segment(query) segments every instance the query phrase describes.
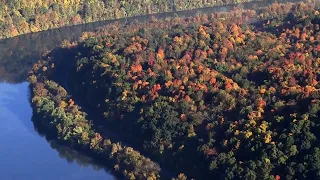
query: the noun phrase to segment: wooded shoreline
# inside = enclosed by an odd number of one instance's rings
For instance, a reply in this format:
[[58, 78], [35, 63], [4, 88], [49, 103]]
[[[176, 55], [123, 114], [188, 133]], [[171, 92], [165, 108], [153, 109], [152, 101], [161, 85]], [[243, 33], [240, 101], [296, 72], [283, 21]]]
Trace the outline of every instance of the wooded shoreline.
[[[128, 179], [159, 179], [161, 169], [154, 161], [158, 162], [161, 166], [183, 172], [189, 176], [204, 179], [215, 176], [219, 179], [277, 179], [312, 178], [320, 176], [318, 143], [320, 125], [317, 119], [320, 113], [319, 84], [320, 21], [319, 4], [307, 3], [274, 4], [258, 12], [251, 10], [235, 10], [228, 13], [214, 13], [210, 15], [201, 15], [187, 19], [174, 18], [170, 21], [156, 21], [144, 24], [134, 24], [123, 29], [115, 29], [112, 34], [107, 28], [89, 33], [84, 33], [78, 42], [65, 42], [62, 47], [54, 50], [34, 65], [29, 77], [34, 112], [43, 117], [36, 120], [55, 133], [58, 139], [82, 148], [96, 155], [110, 157], [115, 169]], [[76, 104], [80, 102], [95, 109], [103, 117], [104, 128], [113, 128], [125, 135], [135, 138], [141, 149], [134, 150], [112, 142], [101, 135], [88, 119], [85, 112]], [[68, 85], [78, 96], [74, 96], [64, 88], [63, 79], [66, 74], [71, 74]], [[149, 151], [153, 161], [136, 151]], [[246, 19], [257, 18], [255, 25], [247, 24]], [[187, 179], [182, 173], [177, 179]], [[76, 97], [84, 97], [80, 99], [72, 99]]]
[[174, 12], [186, 10], [190, 10], [199, 8], [221, 6], [231, 4], [238, 4], [246, 2], [258, 2], [263, 0], [195, 0], [191, 1], [185, 0], [147, 0], [130, 0], [126, 1], [122, 0], [114, 0], [110, 1], [98, 0], [93, 0], [89, 1], [85, 0], [49, 1], [25, 0], [5, 0], [0, 2], [0, 39], [8, 38], [28, 33], [36, 32], [63, 27], [100, 21], [110, 20], [128, 17], [168, 12]]

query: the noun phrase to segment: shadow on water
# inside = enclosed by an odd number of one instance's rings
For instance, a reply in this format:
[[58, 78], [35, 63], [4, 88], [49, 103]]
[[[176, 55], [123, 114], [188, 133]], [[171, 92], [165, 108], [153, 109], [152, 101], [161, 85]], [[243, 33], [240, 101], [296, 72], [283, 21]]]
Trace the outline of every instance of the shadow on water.
[[0, 119], [1, 123], [0, 130], [0, 153], [2, 154], [0, 164], [1, 168], [0, 169], [1, 179], [9, 180], [13, 179], [46, 179], [50, 180], [57, 179], [76, 179], [80, 180], [94, 177], [108, 179], [115, 179], [112, 174], [103, 166], [89, 158], [79, 153], [57, 143], [44, 136], [44, 133], [48, 136], [48, 132], [42, 132], [41, 128], [37, 128], [35, 124], [30, 121], [32, 118], [32, 110], [30, 106], [28, 97], [29, 83], [25, 82], [18, 84], [0, 83]]
[[[269, 5], [271, 1], [260, 1], [262, 2], [247, 3], [236, 5], [229, 5], [220, 7], [208, 8], [204, 8], [196, 10], [178, 12], [164, 13], [151, 16], [142, 16], [130, 18], [126, 18], [117, 20], [100, 22], [74, 26], [57, 29], [31, 34], [24, 35], [0, 41], [0, 116], [1, 114], [2, 106], [14, 114], [17, 118], [29, 132], [36, 133], [45, 138], [49, 143], [51, 148], [56, 150], [61, 158], [66, 160], [69, 163], [76, 163], [82, 166], [87, 167], [91, 166], [94, 170], [100, 170], [102, 169], [109, 174], [111, 173], [102, 165], [94, 161], [82, 154], [64, 146], [58, 145], [56, 141], [52, 141], [48, 132], [43, 132], [41, 127], [36, 124], [31, 122], [30, 118], [32, 114], [32, 110], [29, 103], [28, 87], [28, 83], [26, 82], [28, 71], [32, 68], [33, 64], [39, 60], [43, 54], [59, 46], [63, 40], [76, 41], [81, 34], [86, 31], [92, 31], [100, 27], [110, 24], [115, 23], [120, 26], [124, 26], [129, 23], [150, 21], [154, 18], [160, 19], [178, 16], [183, 17], [193, 16], [199, 13], [204, 13], [208, 14], [220, 11], [229, 11], [235, 8], [240, 8], [249, 9], [263, 7]], [[292, 0], [277, 1], [280, 2], [297, 2]], [[39, 143], [35, 139], [33, 143]], [[9, 83], [15, 84], [19, 86], [11, 85]]]
[[33, 64], [39, 60], [43, 54], [61, 45], [63, 40], [76, 41], [83, 32], [89, 31], [93, 31], [97, 28], [112, 24], [119, 26], [124, 26], [129, 23], [141, 22], [141, 23], [150, 21], [154, 18], [158, 19], [162, 19], [176, 17], [187, 17], [194, 16], [200, 13], [207, 14], [218, 12], [225, 12], [230, 11], [235, 8], [251, 9], [255, 9], [267, 6], [271, 3], [276, 2], [297, 2], [297, 0], [273, 0], [271, 1], [266, 1], [252, 2], [234, 5], [230, 5], [204, 8], [193, 10], [175, 12], [163, 13], [153, 15], [149, 15], [126, 18], [85, 24], [86, 25], [78, 25], [56, 29], [35, 33], [23, 35], [8, 39], [0, 40], [0, 82], [3, 81], [13, 83], [18, 83], [26, 80], [28, 72], [31, 68]]
[[[34, 123], [34, 129], [38, 134], [41, 137], [45, 138], [46, 140], [49, 144], [51, 148], [55, 150], [59, 153], [59, 157], [65, 160], [70, 164], [75, 163], [79, 164], [82, 167], [91, 167], [96, 171], [104, 170], [107, 174], [112, 174], [112, 172], [101, 163], [98, 162], [79, 152], [69, 148], [52, 139], [52, 138], [48, 132], [44, 132], [40, 126], [38, 124]], [[113, 176], [113, 180], [116, 180], [115, 176], [114, 178]]]

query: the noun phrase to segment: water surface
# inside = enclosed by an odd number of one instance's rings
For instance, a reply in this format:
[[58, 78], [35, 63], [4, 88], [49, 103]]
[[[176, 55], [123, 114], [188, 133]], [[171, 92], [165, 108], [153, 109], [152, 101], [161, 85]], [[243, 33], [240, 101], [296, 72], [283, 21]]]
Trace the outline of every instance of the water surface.
[[[84, 25], [69, 27], [31, 34], [24, 35], [0, 41], [0, 141], [0, 180], [94, 180], [98, 179], [111, 180], [115, 178], [109, 171], [93, 161], [89, 158], [67, 148], [59, 145], [54, 142], [46, 140], [44, 136], [37, 132], [32, 122], [32, 111], [29, 101], [29, 89], [26, 81], [29, 71], [34, 63], [38, 61], [42, 54], [60, 45], [64, 39], [75, 40], [85, 31], [89, 31], [116, 21], [106, 21], [104, 22], [92, 23]], [[259, 7], [268, 5], [269, 3], [265, 2], [245, 3], [241, 5], [230, 5], [222, 7], [206, 8], [199, 10], [186, 11], [175, 13], [164, 13], [154, 16], [157, 18], [163, 18], [175, 16], [189, 16], [197, 14], [199, 12], [206, 13], [210, 13], [218, 11], [228, 11], [238, 6], [245, 8]], [[151, 20], [151, 16], [142, 16], [118, 20], [120, 24], [125, 24], [134, 20], [145, 22]]]
[[97, 164], [96, 164], [90, 159], [65, 147], [57, 145], [54, 141], [49, 143], [46, 139], [38, 134], [35, 130], [31, 120], [32, 116], [32, 110], [28, 101], [28, 85], [27, 81], [22, 83], [16, 84], [0, 83], [0, 118], [1, 122], [0, 131], [0, 152], [1, 156], [0, 165], [0, 176], [2, 180], [78, 180], [99, 179], [110, 180], [115, 178], [110, 173]]

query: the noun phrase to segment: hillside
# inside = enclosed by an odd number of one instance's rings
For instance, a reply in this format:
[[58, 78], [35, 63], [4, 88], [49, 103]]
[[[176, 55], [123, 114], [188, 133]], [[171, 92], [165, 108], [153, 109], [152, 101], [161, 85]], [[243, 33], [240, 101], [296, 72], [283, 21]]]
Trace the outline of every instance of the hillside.
[[[33, 104], [36, 111], [46, 115], [49, 119], [41, 122], [56, 131], [59, 138], [83, 145], [91, 141], [89, 151], [105, 151], [104, 146], [108, 147], [100, 137], [106, 131], [112, 131], [116, 133], [131, 146], [156, 162], [163, 168], [186, 174], [189, 178], [202, 179], [272, 179], [320, 179], [320, 157], [319, 140], [320, 124], [318, 120], [320, 113], [319, 79], [320, 41], [320, 16], [318, 3], [298, 3], [296, 4], [274, 4], [262, 10], [236, 10], [229, 13], [217, 13], [186, 19], [173, 18], [170, 22], [156, 21], [149, 24], [135, 25], [111, 34], [105, 29], [92, 33], [85, 33], [79, 42], [65, 44], [64, 48], [54, 50], [35, 66], [29, 77], [33, 91]], [[88, 127], [85, 114], [79, 114], [76, 103], [93, 118], [92, 125]], [[130, 171], [137, 179], [144, 179], [142, 169]], [[156, 166], [150, 165], [153, 169], [149, 177], [155, 178], [159, 170]], [[124, 169], [142, 165], [129, 160]], [[100, 131], [95, 134], [91, 131]]]
[[41, 31], [56, 28], [73, 25], [99, 21], [129, 17], [148, 14], [152, 14], [164, 12], [178, 11], [185, 10], [229, 4], [235, 4], [245, 2], [250, 2], [253, 0], [195, 0], [191, 1], [185, 0], [131, 0], [127, 1], [123, 0], [66, 0], [62, 1], [52, 0], [0, 0], [0, 39], [6, 38], [28, 33]]

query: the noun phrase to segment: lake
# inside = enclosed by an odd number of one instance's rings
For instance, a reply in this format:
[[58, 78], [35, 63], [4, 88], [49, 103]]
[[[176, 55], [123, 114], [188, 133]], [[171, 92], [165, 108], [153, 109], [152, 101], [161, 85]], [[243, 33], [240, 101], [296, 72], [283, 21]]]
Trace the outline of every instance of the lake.
[[[29, 89], [27, 79], [28, 72], [36, 61], [39, 60], [42, 54], [60, 45], [64, 39], [75, 40], [85, 31], [89, 31], [116, 21], [107, 21], [105, 22], [92, 23], [85, 25], [80, 25], [31, 34], [24, 35], [0, 41], [0, 120], [1, 124], [0, 129], [0, 177], [4, 180], [63, 180], [102, 179], [109, 180], [116, 179], [107, 169], [87, 157], [58, 144], [53, 141], [48, 141], [34, 126], [32, 122], [32, 110], [29, 101]], [[192, 16], [199, 12], [206, 13], [211, 13], [217, 11], [228, 11], [239, 5], [229, 5], [224, 7], [206, 8], [202, 9], [172, 13], [164, 13], [154, 16], [157, 18], [163, 18], [175, 16]], [[151, 20], [151, 16], [142, 16], [118, 20], [121, 25], [136, 20], [144, 22]], [[256, 3], [245, 3], [239, 6], [244, 8], [261, 7], [269, 4], [266, 2], [258, 2]]]

